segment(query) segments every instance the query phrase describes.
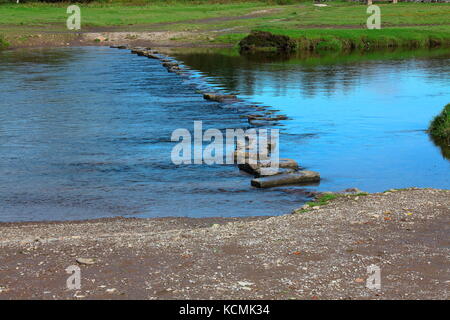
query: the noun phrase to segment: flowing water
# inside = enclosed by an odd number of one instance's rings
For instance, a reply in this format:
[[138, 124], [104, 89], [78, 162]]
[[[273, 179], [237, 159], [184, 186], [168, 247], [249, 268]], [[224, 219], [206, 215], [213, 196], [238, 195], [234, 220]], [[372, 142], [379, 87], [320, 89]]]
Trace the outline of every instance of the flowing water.
[[[305, 200], [304, 190], [339, 190], [353, 186], [368, 191], [382, 191], [389, 188], [411, 186], [448, 188], [450, 163], [424, 131], [432, 117], [450, 100], [449, 86], [450, 78], [449, 55], [444, 54], [425, 58], [331, 62], [315, 61], [309, 65], [303, 59], [264, 61], [219, 53], [193, 53], [176, 55], [192, 68], [199, 70], [196, 78], [187, 79], [167, 72], [158, 61], [132, 55], [128, 51], [99, 47], [80, 47], [1, 52], [0, 60], [0, 221], [88, 219], [115, 216], [140, 217], [185, 216], [195, 217], [275, 215], [290, 212]], [[173, 130], [179, 128], [192, 129], [194, 120], [202, 120], [205, 128], [248, 128], [247, 120], [240, 117], [242, 109], [205, 101], [196, 90], [205, 78], [215, 88], [236, 92], [248, 102], [256, 101], [280, 110], [292, 119], [283, 122], [280, 147], [281, 156], [297, 159], [301, 165], [321, 173], [324, 179], [318, 186], [302, 187], [286, 187], [268, 190], [250, 188], [250, 177], [233, 166], [217, 165], [173, 165], [169, 157], [174, 143], [169, 140]]]

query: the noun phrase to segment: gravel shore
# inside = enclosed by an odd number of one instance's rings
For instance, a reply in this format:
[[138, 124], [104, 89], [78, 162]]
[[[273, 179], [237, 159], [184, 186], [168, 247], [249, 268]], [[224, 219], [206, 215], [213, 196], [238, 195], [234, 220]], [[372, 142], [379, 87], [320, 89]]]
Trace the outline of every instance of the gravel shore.
[[[325, 205], [300, 213], [276, 217], [192, 219], [188, 218], [132, 219], [119, 218], [72, 222], [0, 223], [0, 299], [273, 299], [448, 299], [450, 283], [450, 190], [408, 189], [361, 196], [341, 196]], [[67, 274], [65, 269], [73, 264], [81, 267], [81, 290], [66, 289]], [[381, 269], [381, 290], [366, 288], [367, 266], [374, 264]], [[86, 265], [80, 258], [88, 259]]]

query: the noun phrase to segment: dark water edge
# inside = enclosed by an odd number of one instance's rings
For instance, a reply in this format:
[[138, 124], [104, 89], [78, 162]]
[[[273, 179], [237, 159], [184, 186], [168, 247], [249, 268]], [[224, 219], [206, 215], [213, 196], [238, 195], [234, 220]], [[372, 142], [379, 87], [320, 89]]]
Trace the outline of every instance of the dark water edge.
[[[448, 187], [448, 171], [450, 167], [425, 135], [423, 124], [433, 110], [418, 114], [414, 122], [405, 127], [404, 122], [388, 123], [388, 137], [383, 135], [380, 141], [385, 143], [395, 137], [401, 137], [402, 145], [413, 145], [417, 147], [394, 159], [395, 163], [367, 166], [364, 157], [380, 152], [382, 156], [393, 154], [391, 150], [370, 150], [378, 124], [366, 120], [382, 116], [358, 112], [350, 122], [357, 129], [345, 126], [338, 132], [340, 122], [347, 119], [322, 120], [320, 115], [330, 115], [338, 110], [317, 109], [317, 105], [328, 106], [335, 93], [344, 89], [334, 87], [339, 80], [343, 81], [345, 94], [351, 95], [354, 88], [358, 88], [361, 72], [352, 66], [373, 60], [388, 67], [398, 64], [392, 56], [382, 63], [384, 56], [336, 57], [299, 56], [286, 60], [237, 56], [231, 51], [186, 51], [174, 55], [192, 69], [192, 77], [188, 79], [167, 73], [156, 61], [132, 55], [125, 51], [95, 47], [68, 48], [16, 51], [0, 54], [0, 91], [3, 97], [0, 106], [1, 125], [0, 186], [0, 221], [53, 220], [89, 219], [116, 216], [139, 217], [185, 216], [192, 217], [276, 215], [287, 213], [303, 204], [309, 191], [322, 190], [340, 190], [350, 187], [359, 187], [367, 191], [382, 191], [393, 187], [410, 186], [427, 186], [426, 176], [433, 180], [433, 187]], [[238, 171], [235, 166], [175, 166], [170, 161], [170, 133], [177, 128], [192, 128], [193, 120], [203, 120], [206, 128], [248, 128], [249, 124], [239, 116], [246, 112], [243, 106], [226, 107], [203, 100], [197, 89], [213, 88], [227, 92], [237, 92], [247, 101], [278, 108], [293, 119], [282, 124], [282, 155], [299, 160], [301, 165], [321, 172], [324, 179], [319, 186], [281, 188], [268, 190], [250, 188], [250, 176]], [[441, 80], [447, 81], [449, 73], [440, 59], [447, 54], [434, 52], [407, 54], [408, 59], [424, 58], [429, 69], [440, 68], [443, 72]], [[447, 97], [438, 80], [425, 94], [434, 96], [432, 103]], [[294, 107], [299, 101], [320, 98], [317, 104], [302, 110]], [[304, 85], [302, 95], [290, 95], [291, 85], [297, 81]], [[415, 159], [429, 164], [421, 170], [418, 161], [410, 163], [418, 149], [429, 155]], [[354, 140], [354, 133], [362, 129], [371, 129], [351, 145], [340, 143]], [[262, 95], [255, 95], [264, 79], [270, 81], [262, 87], [271, 89]], [[380, 166], [390, 174], [386, 176], [376, 176]], [[379, 74], [371, 69], [371, 82]], [[422, 173], [419, 179], [411, 175], [412, 171]], [[351, 157], [335, 157], [344, 151]], [[401, 64], [405, 53], [396, 54]], [[293, 82], [292, 74], [304, 75]], [[290, 102], [280, 108], [282, 99]], [[419, 69], [424, 66], [412, 66], [412, 70]], [[293, 69], [293, 73], [286, 73], [286, 68]], [[357, 101], [362, 99], [357, 95], [352, 98]]]

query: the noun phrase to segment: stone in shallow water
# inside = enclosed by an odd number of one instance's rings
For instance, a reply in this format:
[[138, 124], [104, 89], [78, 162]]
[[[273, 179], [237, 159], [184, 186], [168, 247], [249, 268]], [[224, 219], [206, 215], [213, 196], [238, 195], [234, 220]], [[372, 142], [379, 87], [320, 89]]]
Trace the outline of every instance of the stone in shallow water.
[[297, 170], [296, 169], [288, 168], [277, 168], [279, 169], [273, 168], [257, 168], [254, 174], [256, 178], [261, 177], [278, 175], [292, 173], [297, 172]]
[[139, 55], [141, 55], [141, 56], [145, 54], [148, 51], [144, 48], [136, 47], [137, 48], [132, 48], [131, 51], [131, 53]]
[[218, 102], [222, 102], [226, 100], [237, 100], [237, 99], [236, 95], [226, 95], [211, 93], [204, 93], [203, 95], [204, 99]]
[[178, 63], [174, 62], [163, 62], [162, 65], [167, 68], [177, 67], [179, 66]]
[[156, 55], [148, 52], [143, 56], [145, 56], [152, 59], [159, 59], [161, 58]]
[[[271, 160], [261, 160], [257, 162], [259, 163], [253, 164], [249, 163], [239, 164], [239, 169], [240, 169], [251, 174], [256, 175], [261, 174], [260, 168], [264, 168], [268, 168], [267, 169], [271, 167]], [[297, 162], [295, 160], [287, 158], [279, 158], [278, 168], [283, 168], [295, 170], [298, 170], [299, 167]]]
[[294, 173], [290, 173], [270, 176], [258, 178], [251, 180], [251, 185], [255, 187], [262, 188], [268, 188], [287, 185], [294, 184], [302, 184], [316, 182], [320, 182], [320, 174], [316, 172], [304, 170], [305, 171], [299, 171]]
[[234, 151], [233, 156], [234, 154], [234, 161], [237, 165], [241, 162], [245, 163], [244, 164], [248, 163], [250, 159], [252, 159], [256, 161], [261, 160], [259, 161], [265, 160], [269, 160], [271, 156], [263, 154], [259, 154], [255, 152], [250, 151], [246, 151], [236, 150], [238, 151]]

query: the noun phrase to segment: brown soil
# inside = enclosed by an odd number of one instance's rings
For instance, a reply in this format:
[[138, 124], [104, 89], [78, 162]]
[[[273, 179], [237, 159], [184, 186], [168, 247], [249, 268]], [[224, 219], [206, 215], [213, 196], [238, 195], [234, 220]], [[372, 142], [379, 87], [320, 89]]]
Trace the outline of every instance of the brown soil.
[[[122, 218], [75, 222], [27, 223], [0, 223], [0, 299], [177, 299], [181, 298], [258, 299], [447, 299], [450, 282], [450, 190], [411, 189], [365, 196], [342, 196], [328, 204], [307, 212], [268, 218], [237, 219], [199, 219], [177, 218], [151, 219], [126, 219]], [[90, 258], [95, 260], [94, 265], [81, 265], [81, 290], [73, 291], [66, 289], [66, 267], [77, 264], [76, 258]], [[367, 275], [366, 266], [374, 264], [381, 268], [381, 290], [368, 289], [365, 285]]]

